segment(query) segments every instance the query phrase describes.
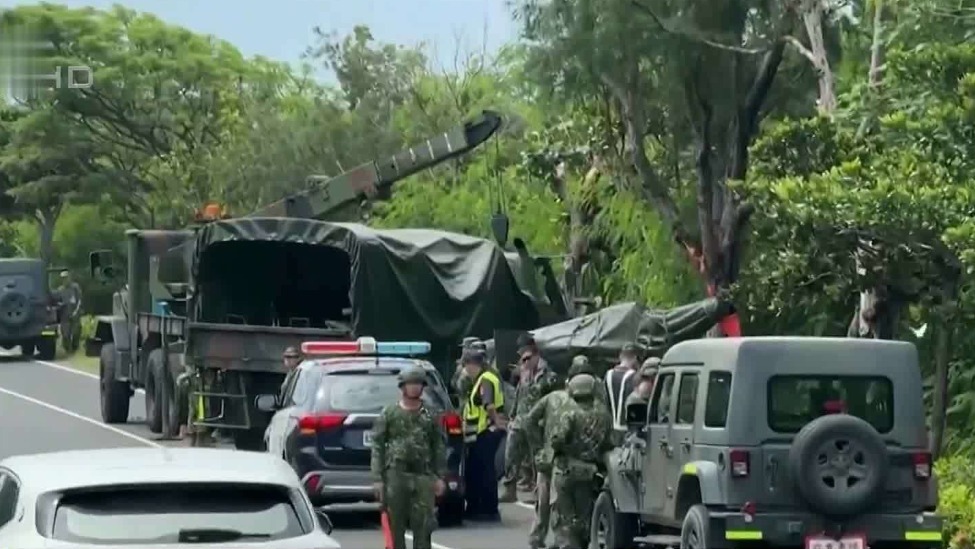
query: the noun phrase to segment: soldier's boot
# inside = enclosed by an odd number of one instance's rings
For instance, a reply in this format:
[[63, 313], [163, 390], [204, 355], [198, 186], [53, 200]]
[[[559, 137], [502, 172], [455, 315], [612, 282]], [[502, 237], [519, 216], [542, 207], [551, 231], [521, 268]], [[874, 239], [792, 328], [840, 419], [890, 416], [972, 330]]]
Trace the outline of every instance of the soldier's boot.
[[502, 488], [499, 495], [498, 503], [513, 503], [517, 501], [517, 493], [516, 482], [512, 479], [505, 478], [502, 482]]

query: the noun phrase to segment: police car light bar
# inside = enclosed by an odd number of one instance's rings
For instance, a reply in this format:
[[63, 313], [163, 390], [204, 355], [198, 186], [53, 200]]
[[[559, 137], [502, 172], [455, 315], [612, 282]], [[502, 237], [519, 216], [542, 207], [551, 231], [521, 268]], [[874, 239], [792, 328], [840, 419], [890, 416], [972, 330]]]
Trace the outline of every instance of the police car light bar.
[[355, 341], [311, 341], [302, 343], [301, 348], [304, 355], [401, 355], [410, 356], [426, 354], [430, 352], [432, 345], [428, 342], [378, 342], [372, 337], [362, 337]]

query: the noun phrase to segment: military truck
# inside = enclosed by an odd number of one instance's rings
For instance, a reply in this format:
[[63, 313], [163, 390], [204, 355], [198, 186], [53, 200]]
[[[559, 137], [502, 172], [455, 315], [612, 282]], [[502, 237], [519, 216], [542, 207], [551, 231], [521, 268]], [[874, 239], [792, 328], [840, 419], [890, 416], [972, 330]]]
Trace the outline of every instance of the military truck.
[[58, 311], [57, 302], [50, 290], [48, 280], [48, 273], [42, 260], [31, 258], [2, 258], [0, 262], [0, 347], [8, 350], [19, 345], [23, 355], [29, 357], [36, 355], [43, 360], [51, 360], [55, 358], [58, 330]]
[[[474, 332], [491, 334], [491, 323], [510, 318], [513, 328], [535, 327], [565, 310], [564, 304], [547, 299], [535, 275], [538, 263], [523, 247], [507, 253], [488, 241], [463, 235], [421, 230], [378, 231], [353, 223], [329, 223], [317, 219], [339, 215], [362, 200], [382, 195], [394, 182], [473, 149], [499, 130], [501, 117], [486, 111], [480, 118], [378, 162], [370, 162], [242, 218], [205, 220], [199, 227], [176, 231], [130, 230], [127, 234], [127, 286], [115, 295], [112, 315], [98, 317], [94, 337], [86, 342], [86, 355], [100, 357], [101, 413], [106, 424], [127, 421], [131, 394], [140, 387], [146, 391], [146, 421], [151, 431], [174, 437], [187, 420], [189, 398], [202, 405], [203, 414], [191, 423], [232, 433], [238, 449], [260, 449], [268, 418], [255, 407], [255, 396], [277, 392], [284, 375], [281, 357], [284, 348], [307, 340], [348, 339], [358, 335], [431, 341], [436, 349], [455, 349], [459, 336]], [[106, 279], [117, 273], [112, 253], [103, 250], [91, 253], [92, 276]], [[188, 393], [177, 389], [189, 373], [198, 389]]]

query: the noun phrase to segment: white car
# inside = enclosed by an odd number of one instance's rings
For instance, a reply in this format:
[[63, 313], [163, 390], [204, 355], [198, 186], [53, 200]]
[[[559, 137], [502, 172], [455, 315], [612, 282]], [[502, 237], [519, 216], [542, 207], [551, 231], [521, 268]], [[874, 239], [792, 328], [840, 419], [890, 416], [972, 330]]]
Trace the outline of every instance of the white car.
[[262, 453], [202, 448], [117, 448], [16, 456], [0, 461], [0, 546], [22, 549], [71, 547], [75, 548], [172, 546], [202, 548], [340, 549], [340, 545], [330, 536], [332, 525], [326, 514], [314, 510], [294, 471], [278, 457]]

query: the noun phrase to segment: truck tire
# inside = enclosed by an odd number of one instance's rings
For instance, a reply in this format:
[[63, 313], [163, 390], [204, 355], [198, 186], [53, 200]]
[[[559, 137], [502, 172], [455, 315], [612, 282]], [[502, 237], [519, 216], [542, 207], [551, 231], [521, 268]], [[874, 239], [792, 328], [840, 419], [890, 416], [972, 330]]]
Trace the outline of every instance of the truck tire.
[[145, 388], [145, 413], [147, 428], [153, 433], [162, 433], [162, 411], [160, 405], [162, 401], [162, 390], [161, 377], [163, 374], [162, 349], [154, 349], [148, 354], [147, 365], [147, 372]]
[[710, 537], [710, 519], [708, 509], [703, 505], [698, 504], [690, 507], [683, 520], [682, 525], [680, 539], [680, 549], [708, 549]]
[[613, 501], [611, 493], [604, 491], [599, 494], [594, 505], [591, 520], [590, 532], [591, 546], [601, 549], [628, 549], [634, 546], [634, 539], [637, 534], [637, 524], [635, 516], [618, 512]]
[[844, 414], [834, 414], [820, 417], [807, 424], [794, 438], [789, 455], [789, 469], [792, 473], [798, 492], [811, 509], [829, 517], [846, 517], [856, 515], [867, 510], [879, 497], [886, 479], [889, 459], [885, 444], [877, 431], [867, 422], [855, 416]]
[[100, 405], [103, 422], [109, 424], [126, 423], [128, 418], [131, 393], [128, 383], [118, 381], [115, 376], [117, 366], [115, 360], [115, 345], [111, 343], [102, 344], [100, 355]]
[[56, 356], [57, 340], [56, 336], [48, 336], [39, 338], [36, 343], [36, 347], [37, 355], [40, 360], [49, 361], [54, 360]]
[[164, 418], [162, 425], [164, 432], [164, 436], [172, 438], [178, 437], [182, 426], [186, 424], [188, 415], [186, 402], [181, 403], [176, 386], [176, 382], [173, 378], [171, 373], [167, 370], [162, 378], [164, 391], [162, 393], [164, 397], [162, 409], [162, 413]]

